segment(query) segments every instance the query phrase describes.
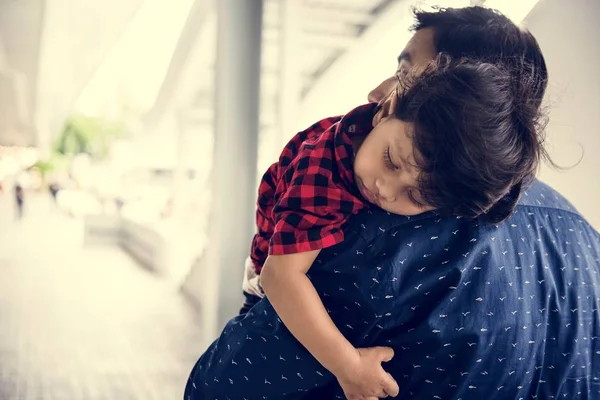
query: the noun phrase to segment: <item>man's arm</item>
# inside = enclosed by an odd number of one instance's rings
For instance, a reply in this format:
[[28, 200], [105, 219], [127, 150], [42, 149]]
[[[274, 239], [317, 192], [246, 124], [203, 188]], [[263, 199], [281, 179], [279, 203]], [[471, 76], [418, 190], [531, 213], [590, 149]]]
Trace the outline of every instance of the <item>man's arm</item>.
[[[220, 398], [260, 398], [264, 396], [270, 399], [285, 399], [306, 398], [320, 389], [337, 387], [335, 377], [326, 369], [294, 338], [278, 316], [268, 298], [264, 298], [245, 316], [238, 316], [229, 322], [219, 337], [199, 359], [190, 376], [186, 386], [184, 400], [194, 400]], [[360, 350], [362, 358], [367, 360], [367, 364], [381, 368], [380, 364], [386, 356], [390, 357], [389, 350], [377, 348]], [[356, 341], [370, 331], [374, 323], [357, 325], [352, 332], [352, 340]], [[373, 366], [372, 371], [378, 371]]]
[[398, 385], [382, 368], [381, 363], [392, 360], [393, 350], [389, 348], [357, 349], [343, 336], [329, 316], [314, 286], [306, 275], [321, 250], [268, 257], [261, 274], [261, 282], [267, 296], [285, 325], [302, 344], [324, 367], [335, 375], [348, 399], [361, 398], [395, 396], [398, 392]]
[[276, 311], [286, 326], [293, 334], [321, 364], [335, 375], [342, 374], [348, 365], [355, 364], [359, 357], [356, 350], [337, 328], [329, 316], [318, 294], [306, 274], [321, 250], [286, 255], [268, 257], [261, 274], [261, 283], [266, 295], [273, 305]]
[[191, 373], [186, 386], [184, 400], [215, 399], [213, 398], [249, 399], [266, 397], [270, 399], [287, 399], [302, 398], [307, 393], [335, 382], [333, 375], [320, 365], [290, 333], [283, 324], [268, 300], [263, 298], [245, 317], [236, 317], [229, 322], [219, 337], [200, 358]]

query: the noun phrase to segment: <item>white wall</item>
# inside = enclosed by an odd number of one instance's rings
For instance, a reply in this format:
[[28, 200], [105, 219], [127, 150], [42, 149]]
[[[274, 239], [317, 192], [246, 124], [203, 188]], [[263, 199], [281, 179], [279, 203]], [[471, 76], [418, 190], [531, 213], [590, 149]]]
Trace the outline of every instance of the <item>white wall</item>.
[[550, 81], [547, 98], [550, 108], [550, 122], [548, 128], [548, 147], [554, 160], [562, 166], [571, 166], [577, 163], [583, 154], [582, 162], [570, 170], [556, 171], [546, 167], [541, 171], [540, 178], [565, 195], [596, 228], [600, 230], [600, 127], [599, 123], [600, 111], [600, 32], [600, 0], [541, 0], [522, 23], [537, 37], [545, 56], [549, 71]]

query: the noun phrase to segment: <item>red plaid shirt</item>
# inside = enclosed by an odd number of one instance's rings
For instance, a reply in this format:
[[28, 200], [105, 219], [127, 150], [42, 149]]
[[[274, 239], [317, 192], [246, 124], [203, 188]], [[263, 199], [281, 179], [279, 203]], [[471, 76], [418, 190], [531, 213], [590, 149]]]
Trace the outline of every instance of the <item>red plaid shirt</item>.
[[294, 136], [286, 146], [281, 154], [279, 161], [271, 165], [260, 182], [256, 213], [257, 231], [252, 241], [251, 258], [258, 274], [268, 255], [284, 255], [322, 249], [340, 243], [344, 237], [342, 226], [351, 215], [368, 206], [367, 202], [362, 198], [355, 184], [353, 170], [354, 152], [352, 140], [354, 137], [365, 136], [372, 130], [372, 121], [377, 105], [372, 103], [360, 106], [343, 116], [324, 119]]

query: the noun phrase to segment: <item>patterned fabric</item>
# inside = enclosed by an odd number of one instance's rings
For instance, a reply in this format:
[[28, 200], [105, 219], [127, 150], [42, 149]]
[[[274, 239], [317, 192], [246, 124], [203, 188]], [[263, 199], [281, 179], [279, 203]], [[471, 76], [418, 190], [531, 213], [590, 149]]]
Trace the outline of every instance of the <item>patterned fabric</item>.
[[[464, 400], [551, 399], [600, 399], [600, 237], [567, 201], [546, 185], [536, 182], [523, 196], [513, 216], [502, 224], [491, 226], [453, 217], [442, 217], [429, 213], [412, 218], [390, 215], [380, 210], [365, 211], [350, 219], [346, 229], [346, 241], [323, 251], [310, 271], [310, 276], [330, 315], [345, 336], [356, 346], [388, 345], [395, 349], [395, 358], [384, 366], [400, 384], [400, 399], [460, 399]], [[344, 395], [335, 380], [291, 335], [278, 318], [268, 299], [262, 299], [246, 316], [233, 319], [197, 363], [190, 376], [183, 399], [341, 399]]]
[[265, 173], [260, 183], [256, 214], [257, 232], [253, 239], [251, 251], [251, 257], [258, 274], [268, 255], [291, 254], [322, 249], [340, 243], [344, 237], [341, 227], [351, 215], [369, 206], [361, 197], [354, 181], [353, 170], [354, 151], [352, 141], [354, 137], [366, 136], [372, 129], [372, 121], [377, 104], [370, 103], [358, 107], [342, 117], [333, 117], [322, 120], [293, 137], [284, 149], [278, 162], [273, 164]]

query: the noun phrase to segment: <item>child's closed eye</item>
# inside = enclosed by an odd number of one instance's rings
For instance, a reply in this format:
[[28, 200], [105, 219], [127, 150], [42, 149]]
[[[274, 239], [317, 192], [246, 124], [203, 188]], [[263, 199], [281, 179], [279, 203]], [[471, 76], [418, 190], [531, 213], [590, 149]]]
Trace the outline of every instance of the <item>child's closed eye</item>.
[[400, 169], [392, 160], [389, 147], [387, 147], [384, 153], [384, 158], [387, 165], [391, 170], [398, 170]]

